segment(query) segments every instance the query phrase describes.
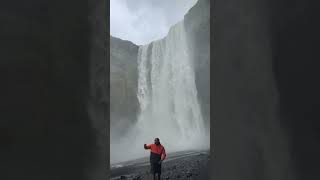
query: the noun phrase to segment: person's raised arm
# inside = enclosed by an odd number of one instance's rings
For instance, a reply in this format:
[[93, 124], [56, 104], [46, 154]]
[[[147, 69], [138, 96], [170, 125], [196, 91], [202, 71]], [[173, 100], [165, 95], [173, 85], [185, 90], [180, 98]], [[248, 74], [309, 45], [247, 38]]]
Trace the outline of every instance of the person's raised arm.
[[151, 145], [144, 144], [144, 149], [150, 149], [151, 147]]

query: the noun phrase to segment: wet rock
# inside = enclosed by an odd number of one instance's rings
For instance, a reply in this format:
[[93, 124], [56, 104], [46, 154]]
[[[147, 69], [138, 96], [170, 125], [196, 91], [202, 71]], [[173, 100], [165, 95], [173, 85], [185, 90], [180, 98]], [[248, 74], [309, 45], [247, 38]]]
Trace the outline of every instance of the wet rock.
[[192, 172], [188, 171], [187, 172], [186, 174], [188, 178], [192, 176], [193, 175]]
[[128, 179], [127, 176], [121, 175], [120, 178], [121, 180], [124, 179]]
[[141, 175], [137, 175], [132, 179], [135, 180], [142, 180], [142, 179]]
[[[163, 172], [161, 176], [161, 180], [187, 180], [198, 179], [205, 180], [209, 178], [201, 178], [204, 177], [203, 173], [206, 173], [206, 170], [202, 170], [208, 166], [207, 160], [207, 156], [198, 156], [199, 153], [197, 153], [192, 156], [190, 156], [175, 160], [167, 162], [167, 165], [162, 168]], [[151, 175], [150, 173], [149, 166], [145, 166], [140, 169], [136, 167], [132, 167], [132, 169], [128, 169], [131, 171], [124, 172], [127, 174], [123, 174], [121, 175], [126, 175], [128, 180], [144, 180], [153, 179], [152, 173]], [[141, 176], [141, 178], [137, 178], [137, 174]], [[119, 174], [118, 177], [120, 176]]]

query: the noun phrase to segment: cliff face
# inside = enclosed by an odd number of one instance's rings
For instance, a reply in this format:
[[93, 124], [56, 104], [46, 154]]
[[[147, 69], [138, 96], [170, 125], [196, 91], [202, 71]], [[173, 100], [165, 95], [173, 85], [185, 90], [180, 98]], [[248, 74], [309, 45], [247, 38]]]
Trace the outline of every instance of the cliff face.
[[210, 0], [198, 0], [195, 6], [191, 8], [184, 18], [185, 26], [187, 32], [189, 47], [192, 50], [196, 75], [195, 80], [198, 92], [198, 96], [205, 121], [209, 128], [210, 120]]
[[124, 41], [118, 38], [110, 37], [110, 113], [111, 123], [114, 127], [121, 126], [121, 130], [123, 128], [129, 127], [136, 119], [139, 107], [137, 96], [138, 75], [137, 64], [138, 50], [138, 46], [128, 41]]

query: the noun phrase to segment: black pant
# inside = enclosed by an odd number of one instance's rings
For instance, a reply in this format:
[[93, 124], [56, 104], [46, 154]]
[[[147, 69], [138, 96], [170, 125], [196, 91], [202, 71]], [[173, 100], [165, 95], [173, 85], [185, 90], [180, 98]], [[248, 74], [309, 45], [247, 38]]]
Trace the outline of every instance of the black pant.
[[151, 173], [154, 174], [156, 173], [161, 174], [161, 163], [151, 163]]

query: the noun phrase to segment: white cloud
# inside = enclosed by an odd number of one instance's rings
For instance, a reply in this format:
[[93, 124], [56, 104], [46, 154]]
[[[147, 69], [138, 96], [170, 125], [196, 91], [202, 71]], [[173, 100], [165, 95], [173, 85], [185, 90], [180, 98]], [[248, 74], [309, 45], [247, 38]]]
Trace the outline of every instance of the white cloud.
[[197, 0], [110, 0], [110, 32], [112, 36], [127, 40], [139, 45], [144, 44], [150, 43], [150, 42], [161, 38], [165, 36], [172, 25], [183, 19], [183, 17], [190, 8], [195, 4]]

